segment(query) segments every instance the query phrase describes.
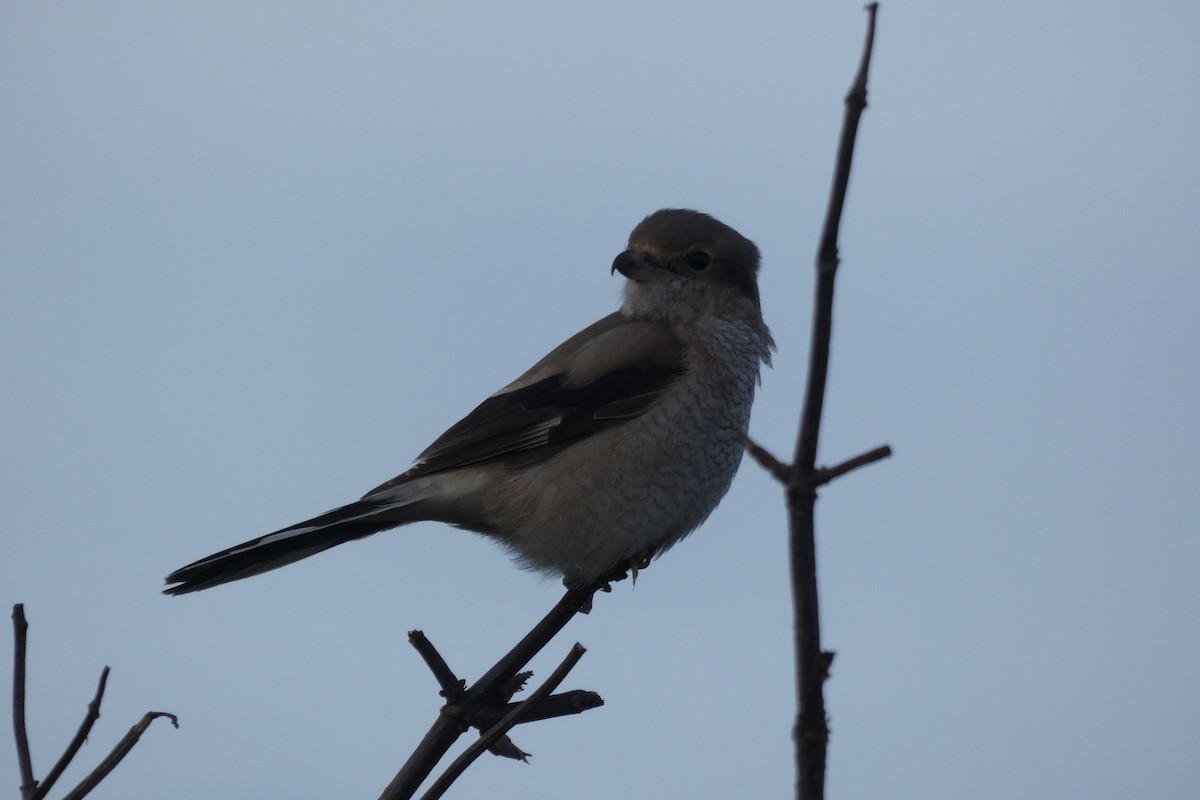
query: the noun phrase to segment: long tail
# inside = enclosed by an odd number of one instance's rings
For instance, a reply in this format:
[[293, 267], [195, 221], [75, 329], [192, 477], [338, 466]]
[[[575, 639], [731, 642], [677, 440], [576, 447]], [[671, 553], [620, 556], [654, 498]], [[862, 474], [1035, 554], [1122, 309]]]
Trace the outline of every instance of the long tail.
[[165, 594], [176, 595], [202, 590], [276, 569], [344, 543], [415, 520], [411, 510], [406, 511], [412, 501], [398, 501], [393, 494], [387, 498], [364, 499], [333, 510], [311, 519], [211, 555], [179, 569], [167, 576]]

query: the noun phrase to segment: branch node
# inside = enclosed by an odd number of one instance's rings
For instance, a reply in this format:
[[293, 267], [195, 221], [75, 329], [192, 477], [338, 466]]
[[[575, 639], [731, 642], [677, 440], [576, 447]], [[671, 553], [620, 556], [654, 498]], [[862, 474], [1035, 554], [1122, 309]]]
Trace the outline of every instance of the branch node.
[[788, 465], [782, 462], [764, 448], [755, 442], [746, 434], [741, 434], [740, 439], [747, 452], [759, 465], [765, 469], [778, 481], [786, 486], [794, 480], [794, 470]]

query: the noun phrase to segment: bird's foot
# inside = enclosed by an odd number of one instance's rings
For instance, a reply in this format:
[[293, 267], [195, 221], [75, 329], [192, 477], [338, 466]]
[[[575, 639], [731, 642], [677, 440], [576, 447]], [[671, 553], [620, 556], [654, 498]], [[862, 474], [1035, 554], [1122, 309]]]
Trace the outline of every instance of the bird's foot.
[[631, 579], [631, 586], [635, 588], [639, 572], [647, 568], [651, 563], [653, 556], [651, 553], [632, 560], [629, 565], [629, 572]]

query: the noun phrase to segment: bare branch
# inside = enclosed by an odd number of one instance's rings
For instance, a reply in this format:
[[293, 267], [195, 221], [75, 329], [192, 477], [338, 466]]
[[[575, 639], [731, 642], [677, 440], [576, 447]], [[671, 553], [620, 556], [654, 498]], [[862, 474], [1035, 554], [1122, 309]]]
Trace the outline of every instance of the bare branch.
[[409, 631], [409, 642], [423, 658], [441, 687], [441, 695], [446, 698], [449, 703], [455, 703], [460, 700], [465, 692], [466, 681], [457, 677], [434, 646], [420, 630]]
[[759, 465], [765, 469], [777, 480], [786, 486], [793, 480], [791, 467], [778, 460], [775, 456], [754, 441], [747, 435], [743, 434], [740, 439], [747, 452]]
[[86, 715], [75, 736], [71, 741], [60, 758], [41, 783], [34, 795], [34, 800], [44, 798], [73, 759], [85, 741], [91, 729], [100, 716], [100, 709], [110, 671], [109, 667], [105, 666], [102, 671], [96, 693], [88, 708]]
[[[103, 668], [95, 695], [77, 732], [40, 786], [34, 777], [26, 729], [25, 710], [26, 646], [28, 624], [24, 615], [23, 604], [15, 604], [13, 612], [15, 642], [14, 653], [13, 705], [14, 731], [22, 780], [21, 791], [22, 800], [43, 800], [80, 750], [100, 715], [100, 710], [110, 672], [108, 665]], [[77, 787], [67, 794], [65, 800], [76, 800], [85, 796], [109, 774], [132, 749], [153, 720], [159, 717], [167, 717], [177, 729], [178, 721], [174, 715], [166, 712], [148, 712], [133, 727], [106, 758]]]
[[[476, 702], [492, 691], [495, 685], [506, 683], [549, 643], [576, 614], [590, 612], [593, 594], [608, 588], [610, 580], [620, 580], [615, 576], [583, 589], [568, 590], [555, 606], [531, 631], [468, 690], [468, 698]], [[624, 571], [619, 577], [624, 577]]]
[[827, 374], [831, 331], [834, 279], [839, 262], [838, 239], [841, 218], [848, 186], [859, 119], [867, 104], [867, 78], [873, 45], [878, 2], [866, 6], [868, 13], [868, 28], [862, 57], [854, 82], [845, 99], [846, 108], [839, 144], [833, 184], [817, 256], [817, 280], [809, 370], [800, 430], [793, 464], [800, 472], [810, 472], [814, 468]]
[[852, 86], [848, 94], [830, 199], [816, 261], [816, 283], [808, 379], [787, 496], [789, 515], [789, 541], [793, 594], [798, 712], [793, 733], [797, 771], [797, 797], [803, 800], [820, 800], [824, 795], [828, 734], [823, 688], [831, 655], [821, 649], [818, 589], [816, 567], [814, 510], [819, 477], [815, 465], [828, 369], [832, 323], [834, 283], [839, 261], [838, 234], [849, 178], [858, 124], [867, 101], [867, 80], [874, 37], [877, 3], [868, 4], [868, 27], [862, 58]]
[[824, 467], [816, 470], [814, 483], [818, 486], [826, 484], [837, 478], [854, 470], [891, 456], [892, 451], [889, 445], [883, 445], [842, 462], [832, 467]]
[[37, 788], [37, 782], [34, 776], [28, 739], [25, 714], [26, 672], [26, 649], [28, 624], [24, 614], [23, 603], [14, 604], [12, 615], [14, 631], [13, 706], [13, 725], [21, 782], [20, 792], [23, 800], [31, 800]]
[[576, 643], [563, 661], [539, 688], [469, 747], [455, 760], [422, 797], [422, 800], [436, 800], [441, 797], [453, 782], [493, 743], [502, 737], [526, 715], [538, 706], [557, 687], [586, 651], [580, 644]]
[[[563, 693], [551, 695], [535, 709], [523, 715], [517, 724], [520, 724], [576, 714], [605, 705], [602, 697], [595, 692], [582, 690], [572, 690]], [[479, 715], [479, 721], [488, 728], [492, 727], [520, 703], [511, 703], [505, 706], [483, 708]]]
[[160, 717], [168, 718], [175, 728], [179, 727], [177, 716], [169, 713], [152, 711], [145, 714], [118, 743], [105, 759], [74, 789], [65, 796], [63, 800], [80, 800], [93, 790], [132, 750], [153, 721]]
[[[623, 571], [588, 587], [569, 589], [545, 617], [490, 669], [453, 702], [448, 702], [441, 710], [438, 717], [404, 765], [381, 794], [380, 800], [405, 800], [413, 796], [457, 738], [471, 726], [490, 716], [492, 707], [506, 704], [519, 685], [513, 682], [518, 673], [576, 614], [589, 612], [595, 592], [608, 590], [609, 583], [626, 577]], [[411, 634], [410, 639], [420, 652], [443, 687], [459, 679], [423, 635], [414, 640]]]

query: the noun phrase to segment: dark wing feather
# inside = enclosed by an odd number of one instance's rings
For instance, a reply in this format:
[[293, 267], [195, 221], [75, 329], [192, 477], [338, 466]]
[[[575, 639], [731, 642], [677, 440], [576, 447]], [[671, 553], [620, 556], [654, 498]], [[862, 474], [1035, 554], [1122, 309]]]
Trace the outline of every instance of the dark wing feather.
[[567, 444], [639, 416], [661, 396], [685, 369], [683, 346], [672, 337], [668, 340], [660, 327], [641, 340], [649, 342], [642, 353], [631, 347], [633, 357], [595, 374], [594, 363], [584, 363], [577, 369], [567, 368], [525, 385], [519, 380], [512, 389], [490, 397], [448, 430], [420, 455], [416, 464], [406, 473], [370, 491], [366, 498], [416, 477], [475, 465], [498, 462], [513, 467], [549, 458]]

